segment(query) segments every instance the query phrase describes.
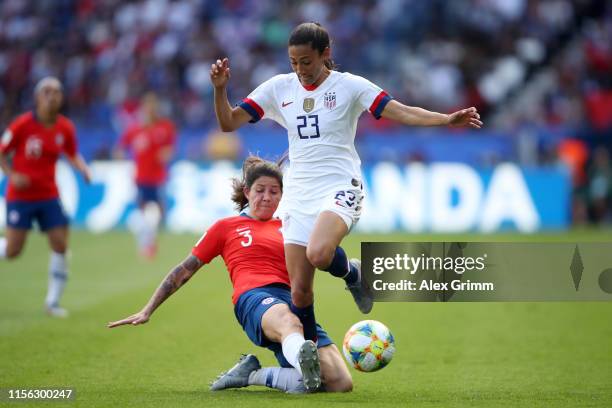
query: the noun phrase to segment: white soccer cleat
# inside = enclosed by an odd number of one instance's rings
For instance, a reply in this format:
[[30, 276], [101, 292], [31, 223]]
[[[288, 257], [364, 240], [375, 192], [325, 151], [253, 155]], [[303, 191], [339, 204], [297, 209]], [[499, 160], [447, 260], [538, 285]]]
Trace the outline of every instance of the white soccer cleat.
[[47, 306], [46, 308], [46, 312], [48, 316], [56, 318], [66, 318], [69, 316], [69, 312], [65, 309], [58, 306]]

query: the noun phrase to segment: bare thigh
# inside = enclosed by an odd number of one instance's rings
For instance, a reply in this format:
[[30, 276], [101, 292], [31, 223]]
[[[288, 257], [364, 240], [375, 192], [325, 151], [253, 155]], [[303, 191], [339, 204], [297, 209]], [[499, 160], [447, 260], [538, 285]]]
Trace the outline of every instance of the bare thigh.
[[314, 267], [311, 265], [306, 256], [306, 247], [295, 244], [285, 244], [285, 252], [286, 264], [291, 284], [291, 293], [293, 303], [298, 307], [305, 307], [311, 305], [314, 300], [313, 288], [314, 280]]
[[272, 306], [263, 314], [261, 324], [263, 332], [267, 339], [273, 342], [280, 343], [290, 334], [295, 333], [299, 333], [303, 334], [303, 328], [297, 316], [294, 315], [286, 304], [276, 304]]
[[339, 246], [342, 240], [348, 234], [348, 229], [345, 223], [340, 216], [333, 212], [329, 211], [323, 211], [316, 219], [314, 228], [311, 234], [306, 252], [309, 262], [315, 267], [321, 269], [327, 268], [330, 264], [333, 258], [337, 246]]

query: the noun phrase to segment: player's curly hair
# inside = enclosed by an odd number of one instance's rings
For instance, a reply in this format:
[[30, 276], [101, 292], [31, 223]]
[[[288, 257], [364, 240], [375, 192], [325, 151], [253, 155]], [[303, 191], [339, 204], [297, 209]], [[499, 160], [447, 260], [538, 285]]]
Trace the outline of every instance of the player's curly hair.
[[[316, 22], [306, 22], [308, 23], [303, 23], [294, 28], [290, 36], [288, 44], [289, 46], [310, 44], [313, 49], [318, 51], [320, 56], [324, 52], [326, 48], [329, 48], [331, 43], [329, 34], [326, 29]], [[327, 68], [332, 70], [338, 67], [331, 58], [325, 60], [324, 63]]]
[[279, 182], [282, 192], [283, 186], [283, 177], [280, 168], [275, 164], [267, 161], [255, 155], [251, 155], [245, 159], [242, 168], [242, 174], [241, 178], [232, 178], [232, 194], [231, 199], [236, 204], [235, 207], [238, 211], [244, 210], [248, 205], [248, 199], [244, 193], [244, 188], [250, 188], [257, 179], [263, 176], [274, 178]]

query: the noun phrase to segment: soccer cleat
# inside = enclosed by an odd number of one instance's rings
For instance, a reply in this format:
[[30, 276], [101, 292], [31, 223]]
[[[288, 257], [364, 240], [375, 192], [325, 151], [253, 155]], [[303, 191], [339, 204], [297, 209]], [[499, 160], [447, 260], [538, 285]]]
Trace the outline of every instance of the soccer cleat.
[[300, 347], [298, 360], [302, 374], [303, 380], [303, 384], [307, 392], [313, 392], [318, 390], [321, 385], [320, 363], [316, 344], [310, 340], [306, 340], [304, 344]]
[[[284, 393], [289, 394], [303, 394], [308, 393], [303, 383], [303, 379], [300, 379], [298, 383], [295, 388], [288, 390]], [[323, 387], [323, 385], [320, 386]], [[321, 388], [318, 389], [321, 390]]]
[[140, 249], [140, 256], [144, 259], [148, 261], [153, 261], [157, 254], [157, 246], [154, 242], [153, 244], [147, 245]]
[[353, 298], [359, 309], [362, 313], [367, 314], [372, 310], [373, 304], [373, 293], [371, 288], [364, 278], [363, 280], [361, 269], [361, 260], [354, 258], [350, 260], [350, 264], [354, 266], [358, 272], [358, 281], [352, 284], [347, 284], [346, 289], [350, 291]]
[[46, 312], [48, 316], [58, 318], [67, 318], [69, 314], [67, 310], [58, 306], [47, 306], [46, 308]]
[[248, 386], [249, 375], [254, 371], [260, 369], [261, 367], [260, 363], [256, 356], [252, 354], [247, 355], [243, 354], [240, 358], [238, 363], [228, 370], [219, 375], [210, 385], [210, 391], [217, 391], [232, 388], [240, 388]]

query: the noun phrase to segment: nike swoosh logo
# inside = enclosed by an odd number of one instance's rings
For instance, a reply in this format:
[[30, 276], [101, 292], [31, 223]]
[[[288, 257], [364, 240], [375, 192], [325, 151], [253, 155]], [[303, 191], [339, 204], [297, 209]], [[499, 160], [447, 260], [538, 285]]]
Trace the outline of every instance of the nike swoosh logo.
[[283, 108], [293, 103], [293, 101], [289, 102], [283, 102], [282, 105]]

